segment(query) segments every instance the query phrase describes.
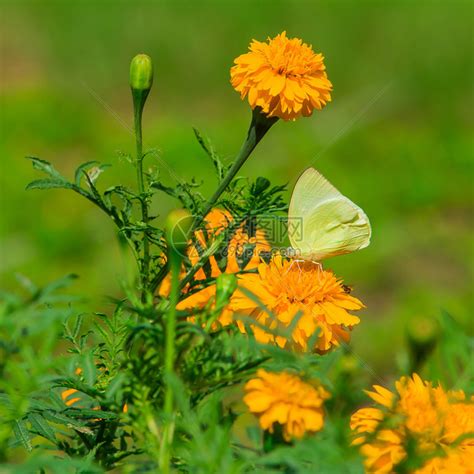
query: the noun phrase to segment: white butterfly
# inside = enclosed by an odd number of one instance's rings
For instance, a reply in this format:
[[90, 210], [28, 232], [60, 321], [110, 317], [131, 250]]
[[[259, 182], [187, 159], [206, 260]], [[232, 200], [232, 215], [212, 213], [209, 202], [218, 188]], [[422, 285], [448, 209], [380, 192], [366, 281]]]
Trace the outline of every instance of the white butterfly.
[[[368, 246], [370, 242], [371, 228], [368, 218], [362, 209], [342, 194], [314, 168], [308, 168], [300, 177], [295, 186], [290, 203], [288, 215], [289, 229], [288, 233], [290, 242], [296, 254], [296, 258], [318, 262], [323, 259], [334, 256], [353, 252]], [[298, 226], [301, 221], [300, 232], [295, 231]]]

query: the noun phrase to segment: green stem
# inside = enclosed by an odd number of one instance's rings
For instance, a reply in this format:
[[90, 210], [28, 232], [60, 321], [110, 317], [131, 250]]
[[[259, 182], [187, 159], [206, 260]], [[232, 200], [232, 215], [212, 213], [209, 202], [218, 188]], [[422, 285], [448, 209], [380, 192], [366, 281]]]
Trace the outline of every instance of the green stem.
[[[193, 231], [200, 226], [207, 215], [216, 204], [218, 200], [241, 168], [257, 145], [271, 127], [278, 119], [275, 117], [269, 118], [262, 114], [260, 109], [254, 109], [251, 122], [246, 139], [240, 149], [232, 166], [212, 196], [207, 202], [202, 215], [196, 216], [194, 220], [188, 235], [191, 235]], [[155, 278], [150, 286], [153, 293], [167, 274], [169, 269], [165, 265]], [[191, 269], [185, 277], [180, 286], [182, 288], [189, 282], [200, 267], [195, 269]], [[201, 266], [205, 264], [207, 260], [205, 260]]]
[[[165, 357], [165, 373], [168, 375], [173, 373], [175, 354], [176, 317], [176, 306], [178, 302], [179, 292], [179, 277], [180, 259], [175, 259], [179, 262], [172, 262], [171, 276], [170, 305], [167, 317], [166, 326]], [[165, 413], [172, 413], [172, 392], [168, 383], [165, 399]]]
[[247, 136], [232, 166], [224, 178], [219, 185], [216, 191], [208, 201], [201, 216], [196, 218], [191, 229], [191, 232], [198, 227], [206, 216], [212, 209], [222, 194], [226, 189], [250, 155], [254, 149], [266, 133], [277, 120], [277, 118], [269, 118], [262, 114], [259, 109], [254, 109], [251, 122]]
[[165, 354], [164, 371], [166, 387], [165, 392], [164, 405], [165, 425], [163, 431], [163, 436], [161, 449], [160, 464], [161, 472], [168, 474], [170, 466], [170, 448], [172, 443], [174, 428], [173, 411], [173, 391], [170, 379], [174, 373], [175, 353], [176, 323], [176, 307], [179, 297], [179, 278], [181, 263], [181, 258], [180, 254], [172, 249], [169, 256], [171, 271], [171, 285], [169, 299], [169, 308], [167, 316], [166, 325]]
[[[145, 195], [145, 191], [143, 171], [142, 129], [142, 119], [143, 105], [140, 101], [141, 97], [136, 98], [134, 93], [134, 117], [136, 144], [136, 164], [138, 188], [140, 196], [142, 220], [146, 227], [148, 227], [149, 220], [148, 213], [148, 206], [147, 199]], [[150, 246], [148, 233], [145, 229], [143, 239], [143, 258], [141, 270], [142, 301], [145, 301], [149, 283], [150, 259]]]

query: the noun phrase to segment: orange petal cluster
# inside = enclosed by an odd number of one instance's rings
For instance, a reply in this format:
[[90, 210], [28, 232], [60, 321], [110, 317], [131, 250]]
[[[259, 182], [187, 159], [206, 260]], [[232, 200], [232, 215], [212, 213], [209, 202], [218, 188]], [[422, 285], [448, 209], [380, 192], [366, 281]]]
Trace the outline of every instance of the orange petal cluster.
[[416, 373], [411, 378], [403, 377], [396, 383], [396, 394], [380, 386], [374, 386], [374, 392], [366, 392], [380, 407], [361, 408], [351, 416], [351, 428], [356, 434], [354, 444], [361, 445], [361, 452], [365, 459], [366, 472], [376, 474], [388, 474], [396, 471], [396, 466], [405, 459], [407, 455], [405, 447], [409, 440], [415, 441], [417, 455], [428, 459], [423, 466], [415, 470], [413, 474], [446, 474], [450, 473], [473, 474], [474, 444], [474, 402], [467, 400], [463, 391], [446, 391], [440, 386], [435, 387], [429, 382], [422, 380]]
[[[262, 230], [257, 230], [254, 236], [250, 236], [244, 227], [240, 227], [233, 233], [226, 250], [226, 255], [222, 257], [226, 259], [225, 268], [221, 270], [218, 264], [218, 259], [212, 255], [209, 260], [209, 269], [208, 274], [202, 267], [194, 276], [195, 281], [203, 281], [210, 277], [216, 277], [223, 273], [235, 273], [242, 269], [249, 270], [257, 267], [261, 260], [259, 256], [261, 252], [269, 251], [270, 247]], [[188, 256], [192, 265], [198, 264], [200, 253], [210, 245], [219, 234], [227, 229], [232, 220], [232, 216], [226, 211], [219, 209], [213, 209], [205, 218], [206, 228], [197, 232], [196, 236], [197, 244], [188, 248]], [[209, 303], [212, 307], [217, 287], [213, 284], [191, 294], [177, 305], [178, 310], [191, 310], [205, 308]], [[225, 326], [233, 323], [233, 310], [229, 307], [225, 307], [218, 319], [218, 324]], [[166, 296], [169, 292], [170, 280], [168, 276], [160, 287], [160, 294]]]
[[231, 83], [235, 90], [240, 93], [242, 99], [248, 96], [248, 101], [252, 109], [259, 107], [266, 116], [281, 118], [285, 120], [294, 120], [301, 116], [310, 116], [314, 109], [321, 110], [331, 99], [332, 84], [327, 77], [322, 54], [316, 54], [310, 46], [296, 38], [291, 39], [286, 36], [286, 31], [272, 39], [268, 39], [266, 43], [253, 40], [249, 47], [249, 52], [240, 56], [235, 59], [235, 64], [231, 69]]
[[244, 401], [250, 411], [258, 417], [261, 428], [273, 433], [275, 424], [281, 425], [283, 429], [283, 436], [286, 441], [296, 438], [301, 438], [307, 433], [313, 433], [322, 429], [324, 424], [324, 418], [323, 403], [330, 395], [320, 384], [313, 385], [305, 382], [297, 376], [286, 372], [274, 373], [259, 369], [256, 377], [246, 383]]
[[[359, 318], [350, 313], [364, 307], [360, 300], [348, 294], [342, 282], [330, 271], [323, 270], [320, 265], [310, 262], [289, 261], [276, 254], [268, 264], [264, 263], [259, 264], [257, 274], [244, 274], [239, 279], [239, 290], [235, 293], [230, 305], [233, 311], [254, 320], [257, 324], [250, 324], [257, 341], [264, 343], [275, 343], [280, 346], [304, 351], [309, 350], [324, 353], [336, 346], [349, 341], [351, 328], [359, 323]], [[239, 325], [243, 331], [245, 326], [239, 321]], [[256, 303], [256, 297], [260, 303]], [[255, 296], [251, 297], [248, 292]]]

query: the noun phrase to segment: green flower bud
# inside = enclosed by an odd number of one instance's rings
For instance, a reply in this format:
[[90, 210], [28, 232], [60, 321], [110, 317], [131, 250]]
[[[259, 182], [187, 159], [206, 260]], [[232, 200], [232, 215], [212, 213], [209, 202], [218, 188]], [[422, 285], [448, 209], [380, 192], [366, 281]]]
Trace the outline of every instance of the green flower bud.
[[151, 58], [145, 54], [138, 54], [132, 59], [130, 67], [130, 85], [132, 90], [143, 91], [148, 91], [151, 89], [153, 81], [153, 67]]
[[270, 182], [267, 178], [262, 177], [258, 177], [256, 181], [254, 186], [253, 193], [254, 195], [258, 195], [268, 189], [271, 183]]
[[139, 54], [132, 59], [130, 67], [130, 83], [132, 94], [134, 107], [135, 121], [135, 131], [141, 135], [141, 119], [144, 106], [153, 82], [153, 68], [151, 58], [144, 54]]
[[359, 362], [357, 358], [352, 354], [348, 353], [343, 355], [340, 360], [340, 369], [342, 373], [347, 374], [352, 374], [356, 373], [359, 368]]
[[192, 226], [193, 218], [189, 212], [183, 209], [179, 209], [171, 211], [166, 220], [165, 226], [169, 252], [169, 257], [177, 256], [181, 259], [185, 256], [189, 238], [188, 234]]
[[415, 316], [408, 322], [406, 329], [406, 334], [409, 346], [412, 367], [411, 368], [412, 371], [418, 371], [421, 366], [433, 350], [434, 349], [439, 338], [440, 328], [437, 320], [433, 317], [419, 316]]
[[229, 303], [229, 299], [237, 288], [237, 277], [233, 274], [226, 273], [222, 273], [217, 277], [216, 282], [216, 295], [215, 306], [218, 311], [222, 309]]
[[424, 347], [433, 343], [438, 339], [439, 331], [439, 325], [436, 319], [432, 317], [420, 316], [412, 317], [407, 325], [407, 337], [411, 344], [417, 347]]

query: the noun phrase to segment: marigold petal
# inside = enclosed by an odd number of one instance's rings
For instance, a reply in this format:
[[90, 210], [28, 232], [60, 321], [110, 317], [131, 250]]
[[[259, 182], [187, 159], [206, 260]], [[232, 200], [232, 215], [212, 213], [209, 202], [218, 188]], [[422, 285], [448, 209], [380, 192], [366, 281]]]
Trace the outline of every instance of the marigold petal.
[[261, 107], [262, 111], [270, 117], [277, 117], [287, 120], [294, 120], [301, 116], [308, 116], [312, 114], [314, 108], [321, 109], [331, 98], [330, 93], [332, 85], [327, 78], [322, 54], [315, 54], [311, 47], [304, 43], [299, 39], [291, 39], [284, 35], [277, 35], [273, 40], [269, 38], [267, 43], [252, 41], [249, 47], [249, 52], [236, 58], [230, 72], [232, 85], [240, 93], [242, 98], [247, 98], [251, 107]]

